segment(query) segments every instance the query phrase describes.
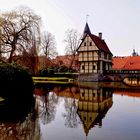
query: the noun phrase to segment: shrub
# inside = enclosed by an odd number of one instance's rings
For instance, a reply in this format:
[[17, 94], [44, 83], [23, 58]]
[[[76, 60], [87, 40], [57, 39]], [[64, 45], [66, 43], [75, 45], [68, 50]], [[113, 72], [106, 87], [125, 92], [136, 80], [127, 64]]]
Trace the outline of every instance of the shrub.
[[8, 97], [11, 98], [17, 97], [21, 98], [29, 96], [28, 97], [28, 98], [32, 96], [32, 92], [33, 84], [31, 76], [28, 73], [28, 72], [21, 67], [9, 64], [1, 63], [0, 64], [0, 83], [1, 91], [3, 91], [4, 92], [0, 92], [0, 96], [8, 98]]

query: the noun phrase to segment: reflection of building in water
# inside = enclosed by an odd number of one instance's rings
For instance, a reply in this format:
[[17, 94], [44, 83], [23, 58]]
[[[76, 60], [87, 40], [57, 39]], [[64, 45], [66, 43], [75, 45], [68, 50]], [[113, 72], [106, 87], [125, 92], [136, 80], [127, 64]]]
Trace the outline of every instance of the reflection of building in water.
[[[65, 111], [63, 114], [63, 116], [65, 120], [65, 125], [68, 127], [72, 128], [76, 128], [77, 127], [79, 123], [79, 120], [78, 115], [79, 116], [84, 128], [86, 135], [88, 135], [90, 129], [95, 125], [102, 126], [102, 120], [109, 109], [112, 105], [112, 91], [104, 88], [94, 89], [74, 86], [70, 87], [61, 87], [57, 86], [53, 88], [53, 90], [48, 92], [47, 97], [47, 103], [45, 100], [41, 100], [39, 99], [43, 99], [42, 96], [37, 98], [38, 105], [42, 107], [43, 104], [42, 103], [46, 102], [46, 104], [43, 108], [45, 107], [48, 112], [44, 114], [48, 115], [42, 118], [48, 119], [50, 118], [51, 121], [47, 121], [47, 123], [49, 123], [55, 119], [52, 116], [56, 117], [55, 116], [55, 110], [52, 110], [55, 109], [55, 104], [59, 103], [58, 102], [58, 100], [56, 103], [52, 100], [56, 98], [53, 98], [56, 97], [64, 97], [64, 103]], [[41, 94], [36, 92], [36, 95], [43, 95]], [[38, 108], [40, 113], [41, 109], [41, 108]], [[52, 107], [53, 108], [51, 110], [51, 105]], [[52, 95], [56, 95], [54, 97]], [[50, 114], [51, 117], [49, 117]]]
[[112, 105], [113, 101], [112, 100], [112, 92], [105, 89], [88, 89], [80, 88], [80, 98], [78, 104], [78, 111], [77, 111], [80, 118], [83, 124], [84, 130], [86, 135], [88, 135], [90, 129], [95, 125], [102, 126], [102, 120], [105, 115], [109, 109]]

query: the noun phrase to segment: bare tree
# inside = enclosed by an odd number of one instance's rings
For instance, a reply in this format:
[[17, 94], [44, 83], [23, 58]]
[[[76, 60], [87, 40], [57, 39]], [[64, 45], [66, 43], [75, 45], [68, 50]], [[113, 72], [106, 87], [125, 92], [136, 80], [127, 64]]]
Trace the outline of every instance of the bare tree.
[[9, 63], [11, 63], [14, 55], [18, 53], [19, 54], [24, 51], [24, 52], [28, 49], [26, 48], [32, 47], [32, 40], [35, 40], [40, 33], [40, 17], [32, 12], [30, 9], [24, 7], [24, 9], [20, 9], [9, 12], [3, 13], [0, 16], [0, 34], [1, 32], [0, 39], [0, 54], [2, 53], [7, 54]]
[[42, 41], [42, 46], [43, 52], [47, 57], [48, 58], [53, 58], [57, 56], [58, 54], [57, 50], [56, 49], [56, 43], [54, 35], [50, 34], [52, 33], [47, 32], [43, 34]]
[[66, 45], [65, 50], [65, 51], [67, 55], [71, 55], [72, 57], [71, 62], [69, 68], [71, 68], [75, 59], [76, 54], [78, 46], [79, 46], [80, 42], [80, 34], [76, 31], [78, 30], [72, 29], [68, 29], [65, 33], [65, 37], [64, 41]]

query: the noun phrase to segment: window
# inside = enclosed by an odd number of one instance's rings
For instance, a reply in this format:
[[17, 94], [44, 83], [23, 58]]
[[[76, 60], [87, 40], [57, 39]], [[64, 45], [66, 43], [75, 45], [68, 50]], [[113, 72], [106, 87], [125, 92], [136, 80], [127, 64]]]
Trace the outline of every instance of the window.
[[83, 98], [85, 95], [84, 90], [82, 93]]
[[107, 55], [108, 54], [104, 53], [104, 58], [107, 59]]
[[86, 46], [86, 42], [84, 42], [84, 46]]
[[109, 54], [108, 59], [111, 60], [112, 58], [111, 54]]
[[100, 62], [98, 62], [97, 66], [98, 68], [96, 69], [100, 70]]
[[85, 68], [84, 64], [82, 67], [82, 70], [86, 69]]
[[95, 70], [95, 65], [93, 65], [93, 70]]
[[92, 117], [89, 118], [90, 122], [92, 121]]
[[95, 97], [95, 93], [92, 93], [93, 97]]
[[92, 46], [92, 42], [90, 42], [90, 46]]
[[101, 58], [101, 52], [100, 51], [98, 52], [99, 58]]

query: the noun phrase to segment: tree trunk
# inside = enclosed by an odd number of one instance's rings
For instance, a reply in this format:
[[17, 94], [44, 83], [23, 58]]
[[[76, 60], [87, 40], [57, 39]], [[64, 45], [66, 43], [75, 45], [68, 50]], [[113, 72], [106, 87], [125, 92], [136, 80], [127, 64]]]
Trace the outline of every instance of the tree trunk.
[[15, 46], [14, 46], [11, 51], [8, 61], [10, 63], [12, 63], [14, 51], [15, 51]]
[[71, 69], [75, 58], [75, 55], [72, 55], [71, 63], [70, 64], [69, 69]]

